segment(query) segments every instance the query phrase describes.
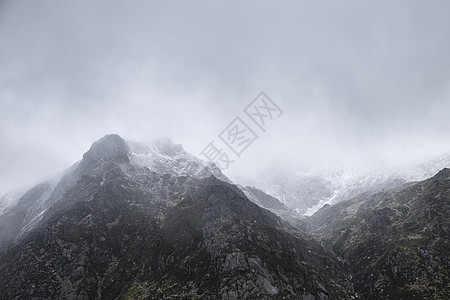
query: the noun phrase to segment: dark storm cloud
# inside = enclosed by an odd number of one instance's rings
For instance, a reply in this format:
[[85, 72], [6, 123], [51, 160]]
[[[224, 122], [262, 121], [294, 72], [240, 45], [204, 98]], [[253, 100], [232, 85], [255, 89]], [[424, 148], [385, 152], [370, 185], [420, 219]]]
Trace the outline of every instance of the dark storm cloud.
[[233, 172], [288, 159], [303, 167], [345, 162], [386, 162], [449, 150], [450, 74], [450, 4], [445, 1], [126, 1], [4, 1], [0, 5], [0, 166], [0, 191], [61, 170], [79, 158], [94, 140], [107, 133], [116, 132], [129, 139], [144, 140], [167, 135], [196, 154], [212, 139], [263, 89], [286, 111], [236, 164]]

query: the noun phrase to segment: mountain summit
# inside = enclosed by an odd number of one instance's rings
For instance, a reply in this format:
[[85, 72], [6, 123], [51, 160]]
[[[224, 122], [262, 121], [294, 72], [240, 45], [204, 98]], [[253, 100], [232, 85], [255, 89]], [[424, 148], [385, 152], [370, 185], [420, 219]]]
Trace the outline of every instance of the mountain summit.
[[[108, 135], [93, 144], [80, 161], [70, 168], [57, 182], [41, 184], [30, 190], [0, 216], [0, 236], [2, 240], [0, 256], [0, 299], [284, 299], [325, 299], [350, 298], [354, 294], [347, 268], [312, 238], [292, 226], [274, 214], [250, 201], [240, 188], [211, 174], [221, 174], [171, 142], [164, 140], [142, 144], [124, 141], [119, 135]], [[260, 200], [278, 209], [282, 208], [272, 199]]]
[[0, 299], [241, 299], [446, 299], [449, 295], [449, 253], [450, 169], [443, 169], [433, 177], [423, 181], [408, 183], [381, 191], [369, 191], [333, 205], [325, 205], [311, 217], [301, 219], [278, 200], [253, 187], [235, 185], [213, 164], [203, 162], [166, 138], [144, 143], [129, 142], [116, 135], [107, 135], [94, 143], [81, 159], [56, 180], [38, 184], [0, 211]]
[[93, 143], [91, 147], [83, 156], [80, 166], [82, 168], [94, 168], [99, 166], [107, 162], [124, 163], [128, 163], [130, 162], [128, 154], [129, 154], [129, 149], [127, 143], [119, 135], [115, 134], [111, 134], [105, 136], [99, 140]]
[[177, 145], [167, 138], [159, 139], [145, 143], [138, 143], [125, 140], [117, 134], [109, 134], [94, 142], [88, 151], [84, 154], [82, 159], [64, 172], [62, 176], [51, 182], [45, 182], [34, 187], [20, 197], [8, 203], [5, 200], [5, 205], [0, 212], [0, 251], [15, 242], [41, 222], [47, 211], [63, 197], [64, 193], [76, 186], [79, 181], [85, 176], [99, 176], [115, 166], [124, 170], [132, 166], [146, 168], [158, 174], [169, 174], [175, 176], [188, 176], [198, 178], [206, 178], [212, 175], [224, 181], [231, 182], [217, 166], [211, 163], [202, 161], [184, 150], [181, 145]]

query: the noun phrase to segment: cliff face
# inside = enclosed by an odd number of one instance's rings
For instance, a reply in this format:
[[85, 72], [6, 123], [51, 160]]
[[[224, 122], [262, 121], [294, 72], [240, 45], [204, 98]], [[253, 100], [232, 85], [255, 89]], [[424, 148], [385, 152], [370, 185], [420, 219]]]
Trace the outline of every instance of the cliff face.
[[[79, 163], [54, 190], [47, 207], [40, 214], [39, 221], [25, 234], [21, 235], [7, 248], [0, 253], [0, 299], [237, 299], [321, 299], [352, 298], [353, 292], [348, 272], [338, 260], [307, 235], [299, 231], [272, 213], [249, 201], [238, 187], [213, 177], [201, 178], [156, 173], [147, 167], [133, 163], [129, 158], [129, 150], [119, 137], [105, 138], [94, 144]], [[27, 204], [33, 206], [44, 191], [35, 187]]]
[[203, 163], [167, 139], [147, 145], [126, 142], [117, 135], [109, 135], [94, 143], [81, 160], [65, 172], [57, 181], [40, 184], [26, 192], [0, 214], [0, 299], [334, 299], [445, 299], [449, 297], [450, 170], [446, 168], [430, 179], [377, 193], [366, 193], [332, 206], [326, 205], [310, 218], [301, 218], [276, 199], [255, 188], [235, 186], [217, 169]]
[[333, 206], [321, 209], [309, 220], [313, 235], [317, 236], [350, 266], [356, 291], [365, 299], [446, 299], [450, 294], [450, 256], [450, 169], [444, 169], [435, 176], [422, 182], [407, 184], [389, 191], [371, 194], [363, 194]]

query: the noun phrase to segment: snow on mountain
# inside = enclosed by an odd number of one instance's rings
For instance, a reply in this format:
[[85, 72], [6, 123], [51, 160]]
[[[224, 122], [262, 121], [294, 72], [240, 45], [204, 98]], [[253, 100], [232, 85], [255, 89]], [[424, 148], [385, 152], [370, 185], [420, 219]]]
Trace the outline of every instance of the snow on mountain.
[[450, 166], [450, 153], [446, 153], [424, 161], [418, 163], [406, 165], [402, 165], [388, 169], [387, 172], [392, 174], [393, 176], [397, 176], [403, 178], [409, 182], [414, 181], [421, 181], [431, 177], [435, 175], [439, 171]]
[[[332, 168], [325, 170], [318, 170], [308, 173], [298, 171], [292, 172], [270, 172], [270, 174], [262, 174], [255, 178], [237, 182], [255, 187], [276, 198], [286, 205], [288, 209], [294, 210], [300, 214], [310, 216], [324, 205], [329, 204], [331, 205], [365, 192], [389, 189], [407, 182], [423, 180], [432, 176], [442, 168], [450, 166], [450, 153], [417, 164], [401, 165], [388, 168], [367, 168], [363, 169], [349, 168]], [[130, 162], [140, 166], [145, 166], [157, 173], [204, 178], [213, 175], [222, 180], [232, 182], [214, 164], [203, 161], [185, 151], [181, 145], [173, 143], [170, 139], [164, 138], [145, 143], [127, 142], [130, 153]], [[255, 195], [246, 195], [258, 204]]]
[[74, 186], [85, 176], [95, 176], [105, 164], [111, 163], [122, 164], [129, 164], [147, 168], [156, 173], [177, 176], [187, 176], [199, 178], [205, 178], [213, 176], [224, 181], [231, 182], [215, 164], [205, 162], [186, 152], [181, 145], [177, 145], [168, 139], [160, 139], [145, 143], [127, 142], [117, 135], [108, 135], [93, 143], [90, 149], [83, 155], [83, 159], [69, 168], [62, 174], [50, 180], [37, 185], [22, 193], [9, 193], [0, 197], [0, 244], [1, 249], [16, 241], [34, 228], [42, 219], [45, 213], [55, 204]]
[[229, 182], [230, 181], [215, 164], [201, 160], [184, 150], [181, 144], [176, 144], [168, 138], [163, 138], [144, 143], [140, 143], [128, 141], [127, 144], [129, 148], [130, 163], [143, 167], [147, 167], [154, 172], [161, 174], [168, 174], [178, 176], [189, 176], [199, 178], [204, 178], [209, 177], [212, 175], [219, 179]]
[[[14, 239], [33, 228], [40, 220], [45, 211], [55, 203], [86, 174], [91, 172], [106, 162], [123, 163], [130, 164], [149, 169], [157, 174], [168, 174], [174, 176], [188, 176], [198, 178], [206, 178], [213, 176], [224, 181], [231, 182], [216, 165], [202, 160], [185, 151], [181, 145], [177, 144], [166, 138], [143, 143], [126, 141], [117, 135], [108, 135], [93, 144], [89, 151], [84, 154], [83, 159], [75, 164], [55, 179], [37, 186], [27, 192], [10, 193], [0, 197], [0, 223], [16, 224], [16, 228], [0, 228]], [[318, 170], [313, 173], [295, 172], [276, 172], [272, 170], [266, 174], [261, 174], [257, 177], [248, 179], [244, 182], [236, 180], [249, 199], [281, 216], [295, 217], [302, 214], [308, 216], [327, 204], [331, 205], [365, 192], [389, 189], [410, 181], [417, 181], [430, 177], [444, 167], [450, 167], [450, 153], [418, 164], [385, 168], [369, 168], [364, 171], [346, 168], [337, 168], [326, 170]], [[15, 219], [17, 215], [21, 216], [19, 221]], [[268, 197], [265, 193], [275, 198]], [[248, 188], [252, 186], [257, 188]]]
[[[135, 165], [142, 167], [146, 167], [155, 172], [161, 174], [169, 174], [175, 176], [188, 176], [201, 179], [213, 176], [223, 181], [232, 183], [230, 179], [222, 173], [220, 169], [213, 163], [204, 161], [185, 151], [181, 144], [176, 144], [167, 138], [162, 138], [145, 143], [127, 142], [129, 154], [130, 162]], [[241, 186], [237, 185], [244, 192], [248, 199], [262, 207], [267, 209], [284, 218], [291, 220], [298, 217], [296, 212], [288, 208], [276, 198], [270, 196], [255, 188]]]
[[14, 191], [10, 192], [0, 196], [0, 216], [2, 215], [7, 208], [15, 204], [18, 200], [25, 192], [26, 191]]
[[[168, 297], [179, 299], [239, 299], [288, 298], [295, 299], [330, 298], [350, 298], [354, 293], [346, 267], [330, 252], [304, 232], [297, 230], [277, 216], [249, 201], [238, 187], [211, 176], [205, 179], [156, 173], [149, 168], [165, 173], [166, 165], [176, 173], [189, 173], [191, 164], [199, 161], [188, 156], [178, 147], [160, 148], [153, 145], [141, 146], [139, 152], [118, 136], [106, 136], [93, 144], [83, 156], [82, 161], [66, 173], [54, 189], [46, 182], [28, 191], [7, 214], [7, 219], [0, 218], [0, 299], [135, 299], [141, 295], [150, 295], [160, 300]], [[278, 209], [285, 209], [277, 200], [261, 194], [257, 202]], [[167, 163], [180, 161], [180, 165]]]
[[283, 202], [286, 206], [304, 215], [309, 216], [326, 204], [331, 205], [365, 192], [380, 191], [396, 187], [407, 182], [423, 180], [432, 176], [442, 169], [450, 166], [450, 153], [421, 162], [410, 164], [401, 164], [389, 167], [341, 168], [333, 168], [306, 173], [298, 171], [271, 171], [251, 178], [237, 179], [244, 184], [254, 186]]

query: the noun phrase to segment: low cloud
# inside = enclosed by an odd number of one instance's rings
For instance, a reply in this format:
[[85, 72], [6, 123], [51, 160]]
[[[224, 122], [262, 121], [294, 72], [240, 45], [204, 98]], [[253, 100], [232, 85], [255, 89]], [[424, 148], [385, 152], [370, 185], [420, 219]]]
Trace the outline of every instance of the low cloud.
[[260, 91], [265, 91], [284, 111], [283, 117], [273, 121], [268, 129], [236, 162], [229, 173], [241, 174], [276, 165], [307, 169], [345, 163], [366, 164], [418, 159], [450, 150], [448, 113], [450, 109], [450, 34], [449, 3], [445, 1], [380, 1], [371, 3], [358, 1], [219, 1], [214, 2], [188, 1], [140, 1], [113, 3], [109, 1], [19, 1], [0, 2], [0, 166], [0, 192], [27, 184], [66, 168], [79, 159], [93, 141], [108, 133], [117, 133], [128, 139], [145, 140], [166, 136], [183, 145], [190, 152], [197, 154], [229, 124]]

